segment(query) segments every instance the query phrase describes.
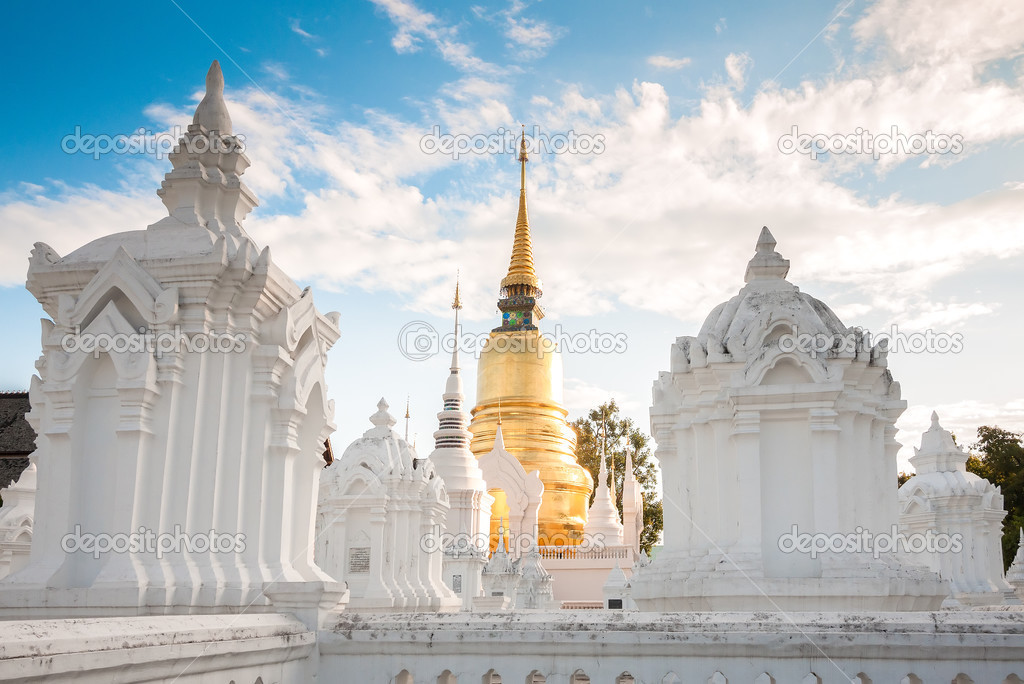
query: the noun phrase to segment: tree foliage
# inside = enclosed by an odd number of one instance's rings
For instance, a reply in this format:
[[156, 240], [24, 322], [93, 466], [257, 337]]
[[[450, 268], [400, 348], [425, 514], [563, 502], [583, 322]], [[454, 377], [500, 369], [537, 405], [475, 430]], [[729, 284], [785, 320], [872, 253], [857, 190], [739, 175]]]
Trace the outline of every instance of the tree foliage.
[[973, 452], [967, 462], [967, 470], [986, 479], [1001, 489], [1007, 514], [1003, 522], [1003, 535], [1002, 542], [1004, 565], [1008, 567], [1015, 555], [1019, 541], [1019, 531], [1024, 524], [1024, 446], [1021, 433], [1016, 433], [993, 426], [980, 426], [978, 430], [978, 441], [970, 447]]
[[605, 447], [608, 457], [608, 467], [613, 476], [618, 511], [621, 521], [622, 513], [622, 489], [625, 473], [627, 443], [633, 460], [634, 474], [642, 489], [644, 500], [644, 527], [640, 542], [641, 548], [650, 555], [652, 546], [659, 542], [663, 526], [662, 503], [657, 497], [657, 469], [650, 450], [651, 439], [636, 427], [631, 419], [619, 416], [619, 409], [614, 398], [571, 424], [577, 434], [576, 456], [579, 463], [592, 474], [596, 486], [599, 474], [601, 449], [598, 435], [603, 420], [606, 430]]

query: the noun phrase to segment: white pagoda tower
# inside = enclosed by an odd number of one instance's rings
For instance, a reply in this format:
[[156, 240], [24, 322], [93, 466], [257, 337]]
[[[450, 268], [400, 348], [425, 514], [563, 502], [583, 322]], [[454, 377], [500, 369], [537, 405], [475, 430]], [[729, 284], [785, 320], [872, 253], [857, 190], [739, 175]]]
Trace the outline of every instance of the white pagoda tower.
[[488, 560], [491, 508], [494, 498], [490, 494], [477, 460], [468, 447], [472, 436], [468, 429], [470, 416], [464, 409], [464, 393], [459, 364], [459, 330], [458, 313], [462, 306], [457, 283], [452, 307], [455, 311], [455, 340], [450, 369], [443, 398], [443, 410], [438, 414], [439, 428], [434, 434], [436, 448], [429, 454], [438, 475], [443, 479], [448, 493], [450, 509], [447, 519], [447, 534], [443, 537], [450, 541], [444, 545], [443, 576], [445, 583], [461, 598], [464, 609], [471, 611], [474, 599], [484, 595], [481, 579], [481, 574]]

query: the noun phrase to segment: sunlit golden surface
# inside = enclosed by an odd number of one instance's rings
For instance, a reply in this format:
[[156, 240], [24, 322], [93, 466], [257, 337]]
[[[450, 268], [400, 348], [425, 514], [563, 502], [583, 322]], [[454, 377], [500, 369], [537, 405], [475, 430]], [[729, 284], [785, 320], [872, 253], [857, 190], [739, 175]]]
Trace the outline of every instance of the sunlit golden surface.
[[[562, 405], [562, 368], [560, 355], [549, 339], [543, 338], [537, 330], [492, 333], [478, 364], [477, 406], [473, 409], [471, 450], [478, 458], [492, 449], [500, 411], [504, 443], [509, 452], [516, 456], [527, 472], [537, 470], [545, 487], [538, 522], [539, 544], [575, 544], [581, 539], [593, 482], [589, 473], [575, 461], [575, 433], [566, 421], [567, 411]], [[495, 545], [499, 517], [508, 513], [503, 494], [492, 510], [492, 551]]]

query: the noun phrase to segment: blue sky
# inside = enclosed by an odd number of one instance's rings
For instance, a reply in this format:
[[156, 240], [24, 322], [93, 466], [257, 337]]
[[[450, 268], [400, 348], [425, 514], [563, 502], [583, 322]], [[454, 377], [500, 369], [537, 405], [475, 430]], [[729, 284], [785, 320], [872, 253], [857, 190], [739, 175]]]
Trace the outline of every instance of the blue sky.
[[[900, 422], [904, 462], [933, 409], [966, 442], [981, 423], [1024, 431], [1024, 376], [1016, 349], [1024, 300], [1024, 180], [1019, 159], [1024, 139], [1024, 7], [1000, 0], [935, 4], [925, 1], [738, 3], [498, 2], [451, 5], [395, 0], [337, 3], [202, 3], [179, 0], [93, 8], [70, 3], [58, 10], [21, 3], [9, 7], [4, 33], [6, 105], [0, 174], [0, 305], [12, 323], [0, 342], [0, 389], [26, 389], [38, 352], [41, 309], [23, 288], [28, 252], [38, 239], [64, 254], [105, 233], [143, 228], [166, 214], [155, 192], [170, 163], [153, 155], [66, 154], [60, 142], [77, 127], [86, 134], [160, 133], [189, 123], [211, 59], [222, 62], [235, 132], [245, 135], [252, 166], [244, 178], [262, 202], [244, 226], [301, 285], [313, 284], [319, 309], [341, 311], [342, 338], [331, 353], [328, 377], [342, 446], [361, 433], [382, 394], [400, 415], [409, 395], [418, 446], [429, 451], [446, 370], [444, 353], [416, 363], [402, 355], [397, 338], [405, 325], [420, 321], [447, 332], [455, 273], [462, 272], [466, 329], [477, 333], [494, 327], [497, 286], [507, 264], [515, 218], [518, 171], [513, 154], [425, 155], [422, 138], [436, 128], [443, 133], [484, 136], [525, 123], [549, 135], [600, 136], [601, 154], [532, 154], [529, 169], [530, 211], [537, 265], [545, 284], [546, 329], [625, 335], [624, 353], [566, 353], [566, 402], [573, 417], [612, 395], [645, 430], [652, 380], [667, 366], [674, 337], [695, 334], [712, 306], [736, 293], [761, 225], [769, 225], [792, 266], [789, 280], [830, 304], [848, 326], [964, 335], [961, 353], [892, 354], [889, 365], [911, 407]], [[809, 134], [887, 133], [959, 135], [959, 153], [786, 155], [777, 142], [794, 127]], [[471, 400], [475, 363], [465, 361]]]

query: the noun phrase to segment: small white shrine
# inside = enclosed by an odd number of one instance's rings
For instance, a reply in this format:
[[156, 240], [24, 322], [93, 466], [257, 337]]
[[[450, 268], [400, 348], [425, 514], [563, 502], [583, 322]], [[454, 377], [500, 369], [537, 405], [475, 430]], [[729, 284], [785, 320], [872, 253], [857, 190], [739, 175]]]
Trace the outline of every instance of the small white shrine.
[[940, 426], [938, 414], [932, 412], [930, 429], [922, 435], [921, 445], [910, 460], [917, 473], [899, 488], [900, 515], [898, 528], [906, 535], [914, 535], [913, 542], [922, 548], [912, 550], [910, 554], [916, 562], [926, 565], [950, 583], [950, 596], [943, 605], [995, 605], [1004, 603], [1005, 597], [1014, 590], [1004, 578], [1001, 540], [1003, 519], [1006, 514], [1000, 489], [987, 480], [965, 470], [968, 454], [954, 442], [951, 433]]
[[652, 429], [662, 470], [664, 494], [664, 547], [651, 564], [631, 579], [632, 596], [641, 610], [921, 610], [938, 608], [947, 591], [939, 576], [925, 568], [901, 562], [892, 552], [874, 555], [872, 550], [811, 553], [802, 542], [814, 535], [849, 535], [862, 530], [889, 534], [897, 522], [895, 421], [907, 406], [886, 366], [886, 349], [866, 346], [859, 330], [845, 327], [826, 304], [804, 293], [786, 280], [790, 263], [775, 250], [776, 240], [764, 227], [746, 271], [744, 288], [709, 314], [697, 337], [679, 337], [671, 348], [671, 371], [661, 373], [653, 388]]
[[0, 579], [23, 568], [28, 562], [30, 556], [36, 492], [36, 464], [33, 462], [21, 473], [20, 478], [3, 491], [3, 505], [0, 509]]
[[321, 477], [316, 522], [316, 559], [321, 568], [336, 579], [347, 583], [350, 594], [348, 607], [352, 610], [426, 612], [458, 610], [462, 602], [442, 580], [442, 550], [430, 545], [431, 536], [444, 529], [449, 505], [445, 486], [429, 459], [419, 459], [413, 448], [392, 429], [396, 421], [388, 412], [388, 404], [382, 398], [369, 421], [374, 425], [350, 445], [336, 462], [325, 468]]

